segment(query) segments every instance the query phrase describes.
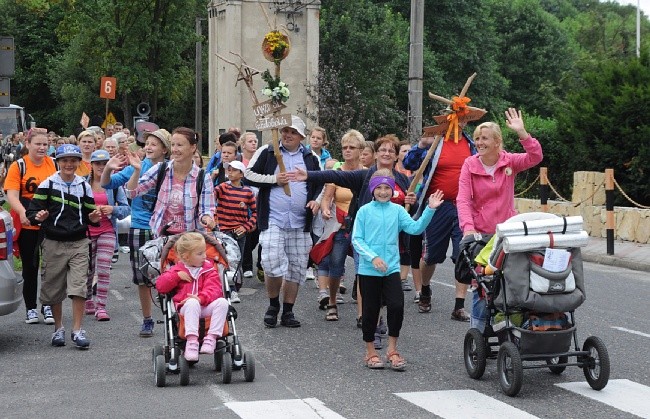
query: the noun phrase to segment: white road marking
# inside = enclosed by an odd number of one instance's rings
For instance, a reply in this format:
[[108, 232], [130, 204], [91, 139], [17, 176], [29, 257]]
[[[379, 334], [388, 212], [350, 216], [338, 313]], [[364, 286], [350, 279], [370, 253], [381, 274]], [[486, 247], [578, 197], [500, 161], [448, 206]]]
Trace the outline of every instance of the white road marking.
[[319, 400], [315, 398], [310, 398], [306, 399], [298, 399], [276, 400], [241, 402], [227, 402], [225, 405], [243, 419], [257, 419], [262, 417], [266, 419], [288, 419], [292, 418], [301, 419], [345, 419], [344, 417], [329, 409]]
[[621, 327], [616, 326], [612, 326], [613, 329], [616, 329], [625, 332], [629, 333], [634, 334], [645, 337], [650, 338], [650, 334], [645, 333], [634, 330], [629, 329]]
[[214, 384], [209, 386], [210, 389], [213, 393], [221, 402], [225, 404], [232, 403], [236, 402], [236, 399], [233, 397], [226, 391], [221, 388], [223, 386], [215, 385]]
[[454, 418], [491, 419], [501, 417], [511, 419], [533, 419], [537, 417], [535, 416], [495, 399], [473, 390], [450, 390], [446, 391], [432, 391], [401, 393], [394, 393], [399, 397], [412, 403], [442, 418]]
[[438, 285], [443, 285], [447, 287], [454, 288], [455, 290], [455, 284], [450, 284], [438, 281], [430, 281], [433, 283], [440, 284]]
[[124, 298], [118, 290], [115, 290], [111, 289], [110, 292], [117, 300], [122, 301], [124, 300]]
[[650, 387], [625, 379], [618, 379], [614, 380], [609, 380], [608, 384], [602, 391], [595, 391], [585, 382], [559, 383], [554, 385], [608, 405], [622, 411], [630, 413], [646, 419], [650, 418]]

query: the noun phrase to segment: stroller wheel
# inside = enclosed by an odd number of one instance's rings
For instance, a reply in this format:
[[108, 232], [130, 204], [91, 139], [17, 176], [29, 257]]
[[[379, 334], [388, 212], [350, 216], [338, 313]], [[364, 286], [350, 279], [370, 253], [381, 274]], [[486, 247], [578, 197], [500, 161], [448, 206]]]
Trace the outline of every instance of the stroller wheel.
[[568, 356], [559, 356], [561, 357], [556, 357], [548, 359], [546, 359], [546, 362], [548, 366], [550, 371], [554, 374], [558, 375], [563, 373], [566, 368], [566, 366], [557, 366], [557, 364], [567, 363], [568, 361]]
[[224, 341], [222, 340], [218, 340], [217, 342], [216, 349], [213, 355], [214, 363], [214, 370], [218, 372], [220, 372], [222, 367], [222, 360], [226, 345]]
[[220, 372], [222, 368], [222, 352], [218, 351], [215, 351], [213, 355], [214, 359], [214, 370], [218, 372]]
[[165, 387], [166, 371], [166, 364], [164, 355], [157, 355], [155, 361], [154, 365], [155, 379], [155, 383], [157, 387]]
[[163, 345], [155, 345], [152, 350], [152, 363], [154, 363], [154, 368], [155, 366], [156, 357], [159, 355], [164, 355], [164, 350], [162, 346]]
[[517, 348], [513, 343], [508, 341], [503, 343], [500, 347], [497, 360], [497, 367], [499, 379], [501, 387], [505, 394], [512, 397], [517, 395], [522, 387], [523, 377], [523, 367], [521, 358]]
[[224, 352], [222, 356], [222, 362], [221, 369], [222, 377], [222, 381], [225, 385], [231, 382], [232, 374], [232, 360], [230, 352]]
[[601, 390], [607, 385], [610, 373], [610, 361], [607, 349], [602, 341], [598, 337], [590, 336], [585, 341], [583, 345], [583, 351], [588, 351], [590, 354], [584, 360], [583, 371], [587, 381], [594, 390]]
[[255, 361], [252, 352], [244, 352], [243, 359], [244, 363], [243, 365], [245, 381], [250, 382], [254, 381], [255, 375]]
[[180, 375], [180, 386], [184, 386], [188, 385], [190, 380], [189, 375], [189, 364], [185, 357], [181, 355], [178, 360]]
[[475, 328], [470, 328], [466, 334], [464, 341], [464, 361], [467, 372], [470, 377], [474, 379], [480, 379], [484, 373], [486, 367], [487, 347], [485, 339], [480, 331]]

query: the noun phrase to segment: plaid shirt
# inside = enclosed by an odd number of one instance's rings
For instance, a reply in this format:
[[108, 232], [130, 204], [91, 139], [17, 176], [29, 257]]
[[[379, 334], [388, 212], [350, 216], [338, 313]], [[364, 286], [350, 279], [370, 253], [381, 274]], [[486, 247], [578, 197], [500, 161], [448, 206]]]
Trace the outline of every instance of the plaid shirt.
[[[214, 218], [215, 201], [212, 186], [212, 180], [206, 172], [200, 199], [196, 195], [196, 183], [199, 171], [199, 169], [194, 163], [189, 173], [184, 182], [183, 191], [184, 189], [183, 201], [185, 228], [186, 231], [200, 230], [205, 230], [203, 226], [199, 221], [203, 215], [208, 215]], [[159, 236], [163, 227], [162, 223], [164, 212], [169, 201], [172, 189], [173, 171], [173, 160], [167, 165], [166, 174], [158, 194], [158, 198], [149, 224], [155, 237]], [[160, 162], [152, 167], [140, 177], [137, 188], [126, 192], [132, 198], [141, 195], [154, 188], [155, 188]], [[195, 210], [198, 200], [198, 216], [195, 218]]]

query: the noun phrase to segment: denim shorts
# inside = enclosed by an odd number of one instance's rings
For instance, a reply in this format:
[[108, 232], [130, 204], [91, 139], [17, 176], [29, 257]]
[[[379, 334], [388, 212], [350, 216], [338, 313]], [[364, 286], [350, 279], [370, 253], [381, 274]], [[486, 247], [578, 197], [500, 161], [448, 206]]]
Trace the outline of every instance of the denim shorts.
[[324, 257], [318, 267], [318, 275], [334, 278], [339, 278], [344, 276], [345, 272], [345, 264], [351, 242], [351, 234], [345, 230], [339, 230], [335, 235], [333, 241], [332, 249], [330, 253]]
[[444, 263], [450, 239], [452, 243], [452, 253], [451, 258], [454, 263], [459, 255], [459, 245], [462, 235], [459, 225], [457, 210], [456, 205], [449, 201], [444, 201], [437, 209], [431, 221], [426, 228], [424, 234], [424, 244], [423, 259], [427, 265]]

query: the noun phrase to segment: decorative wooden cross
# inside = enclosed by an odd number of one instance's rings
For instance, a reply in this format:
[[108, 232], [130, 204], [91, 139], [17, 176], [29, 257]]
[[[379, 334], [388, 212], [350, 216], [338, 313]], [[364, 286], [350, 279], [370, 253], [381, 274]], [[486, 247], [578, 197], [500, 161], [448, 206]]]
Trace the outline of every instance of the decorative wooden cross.
[[472, 82], [477, 74], [475, 73], [468, 78], [459, 95], [448, 99], [430, 92], [429, 93], [430, 98], [449, 105], [450, 111], [444, 114], [433, 117], [438, 125], [426, 127], [423, 130], [425, 136], [444, 135], [446, 140], [450, 139], [452, 134], [454, 134], [454, 141], [458, 142], [459, 125], [472, 121], [477, 120], [484, 116], [488, 111], [467, 105], [471, 100], [465, 96]]
[[[218, 58], [236, 67], [238, 71], [238, 76], [235, 85], [240, 81], [244, 82], [251, 97], [253, 104], [253, 109], [256, 119], [255, 126], [258, 131], [273, 129], [273, 141], [274, 153], [276, 156], [281, 173], [287, 172], [279, 148], [279, 141], [278, 128], [284, 126], [291, 125], [291, 115], [280, 115], [279, 111], [287, 107], [280, 102], [271, 99], [260, 103], [257, 97], [253, 84], [253, 77], [261, 72], [260, 71], [248, 65], [240, 54], [230, 51], [231, 54], [239, 57], [241, 64], [238, 65], [222, 56], [216, 53]], [[283, 186], [286, 195], [291, 196], [289, 184]], [[279, 63], [276, 67], [276, 71], [279, 72]]]
[[[439, 124], [434, 126], [424, 127], [423, 134], [426, 137], [434, 137], [434, 140], [420, 166], [415, 174], [407, 192], [414, 192], [422, 177], [425, 169], [443, 137], [447, 140], [454, 134], [454, 140], [458, 142], [458, 136], [459, 124], [479, 119], [487, 113], [486, 110], [466, 105], [471, 100], [465, 96], [469, 88], [477, 73], [473, 73], [468, 79], [462, 89], [459, 96], [455, 97], [451, 100], [429, 92], [429, 97], [433, 99], [437, 100], [450, 106], [451, 112], [447, 114], [432, 117]], [[406, 205], [407, 212], [410, 206]]]

